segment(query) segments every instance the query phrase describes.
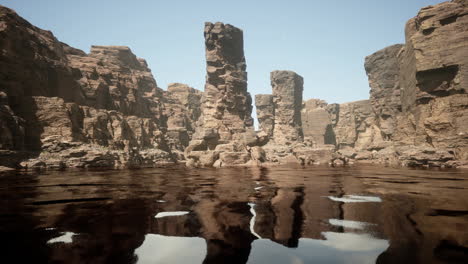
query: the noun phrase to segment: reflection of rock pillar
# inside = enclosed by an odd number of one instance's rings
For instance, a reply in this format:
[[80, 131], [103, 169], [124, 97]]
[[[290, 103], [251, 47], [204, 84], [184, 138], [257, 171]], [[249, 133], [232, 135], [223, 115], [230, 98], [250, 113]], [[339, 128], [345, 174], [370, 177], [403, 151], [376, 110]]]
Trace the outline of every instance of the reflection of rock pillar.
[[274, 229], [274, 236], [273, 240], [286, 246], [291, 247], [297, 247], [301, 232], [301, 228], [303, 216], [302, 214], [301, 205], [303, 201], [303, 193], [302, 189], [298, 190], [288, 189], [279, 189], [276, 196], [270, 201], [276, 218]]
[[290, 71], [273, 71], [270, 76], [271, 80], [272, 89], [275, 108], [275, 117], [273, 137], [276, 143], [289, 143], [303, 140], [301, 116], [303, 85], [303, 78], [294, 72]]
[[201, 235], [207, 240], [207, 255], [203, 263], [205, 264], [212, 263], [246, 263], [250, 254], [251, 244], [254, 238], [250, 231], [250, 220], [252, 216], [250, 212], [250, 207], [245, 203], [240, 202], [234, 203], [224, 203], [208, 201], [202, 201], [198, 203], [194, 209], [202, 226], [201, 231]]

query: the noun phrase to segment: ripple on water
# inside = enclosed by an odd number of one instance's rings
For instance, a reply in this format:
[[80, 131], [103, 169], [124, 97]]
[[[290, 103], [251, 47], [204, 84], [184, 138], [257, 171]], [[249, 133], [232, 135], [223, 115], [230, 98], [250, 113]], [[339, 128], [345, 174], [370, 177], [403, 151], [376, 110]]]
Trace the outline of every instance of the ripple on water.
[[166, 217], [179, 216], [186, 215], [190, 213], [189, 211], [174, 211], [172, 212], [161, 212], [157, 214], [156, 214], [155, 218], [161, 218]]
[[353, 195], [345, 195], [342, 197], [328, 196], [329, 199], [333, 201], [340, 202], [348, 203], [365, 202], [382, 202], [382, 199], [379, 197], [375, 196], [371, 196]]

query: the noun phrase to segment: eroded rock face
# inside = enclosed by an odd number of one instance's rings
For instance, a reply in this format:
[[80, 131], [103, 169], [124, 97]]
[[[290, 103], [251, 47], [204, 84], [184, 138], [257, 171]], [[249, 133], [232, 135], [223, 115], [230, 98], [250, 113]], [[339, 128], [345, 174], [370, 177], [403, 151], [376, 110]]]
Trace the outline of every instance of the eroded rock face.
[[0, 47], [2, 51], [0, 64], [0, 151], [9, 153], [8, 166], [18, 166], [20, 161], [26, 158], [22, 153], [26, 152], [34, 158], [22, 163], [26, 166], [35, 165], [43, 167], [72, 167], [103, 166], [110, 167], [151, 165], [158, 162], [167, 162], [172, 160], [172, 155], [166, 141], [167, 124], [162, 97], [162, 91], [157, 85], [145, 61], [136, 57], [128, 47], [116, 46], [93, 46], [89, 55], [60, 42], [50, 32], [34, 27], [11, 10], [0, 6]]
[[49, 32], [33, 26], [10, 9], [0, 6], [0, 136], [0, 166], [18, 167], [20, 163], [28, 167], [115, 167], [148, 165], [186, 159], [189, 166], [226, 166], [299, 163], [304, 164], [330, 163], [337, 165], [358, 161], [392, 163], [413, 166], [468, 166], [468, 55], [467, 51], [468, 27], [468, 6], [466, 1], [455, 0], [423, 8], [416, 17], [408, 21], [405, 30], [406, 40], [404, 45], [393, 45], [366, 57], [365, 67], [371, 89], [370, 99], [342, 104], [329, 104], [315, 98], [302, 103], [303, 78], [292, 71], [275, 71], [271, 73], [272, 95], [256, 95], [257, 112], [261, 131], [255, 133], [251, 116], [252, 100], [247, 90], [247, 77], [243, 46], [243, 32], [231, 25], [206, 23], [204, 32], [206, 49], [207, 73], [204, 93], [183, 84], [170, 84], [166, 92], [159, 88], [145, 60], [137, 57], [126, 46], [92, 46], [89, 54], [60, 42]]
[[251, 117], [252, 105], [251, 95], [247, 91], [247, 77], [243, 46], [243, 31], [231, 25], [217, 22], [216, 24], [206, 23], [204, 33], [206, 50], [207, 70], [206, 83], [202, 101], [202, 113], [197, 123], [196, 131], [190, 144], [185, 151], [189, 166], [226, 166], [243, 164], [250, 160], [250, 146], [257, 145], [257, 139], [253, 127], [253, 121]]
[[274, 125], [275, 109], [273, 101], [273, 95], [267, 94], [257, 94], [255, 97], [256, 111], [259, 124], [259, 128], [266, 133], [269, 138], [273, 136]]
[[275, 108], [275, 121], [273, 133], [273, 139], [276, 143], [283, 144], [290, 144], [293, 142], [302, 141], [303, 139], [301, 116], [303, 85], [303, 78], [294, 72], [290, 71], [273, 71], [270, 76], [272, 88], [273, 100]]
[[170, 83], [164, 95], [165, 114], [167, 117], [167, 132], [168, 144], [173, 151], [180, 151], [182, 153], [189, 143], [192, 136], [195, 131], [196, 123], [201, 114], [201, 98], [203, 93], [185, 84], [175, 83]]
[[407, 22], [406, 29], [406, 42], [404, 48], [398, 57], [400, 64], [400, 84], [402, 88], [402, 120], [399, 124], [399, 140], [411, 135], [410, 139], [412, 144], [452, 151], [459, 160], [468, 160], [468, 96], [467, 92], [468, 82], [468, 55], [466, 51], [468, 32], [468, 6], [462, 1], [453, 1], [423, 8], [415, 18]]
[[375, 116], [369, 100], [362, 100], [348, 103], [340, 104], [338, 117], [338, 121], [334, 129], [334, 132], [336, 136], [336, 143], [339, 148], [351, 147], [360, 150], [369, 148], [373, 145], [380, 143], [382, 140], [380, 130], [376, 124]]
[[305, 140], [311, 142], [311, 144], [315, 146], [327, 144], [336, 144], [336, 138], [335, 133], [333, 128], [335, 124], [334, 121], [337, 118], [333, 106], [329, 106], [325, 101], [318, 99], [310, 99], [304, 102], [303, 107], [301, 111], [301, 115], [303, 132]]
[[400, 65], [397, 56], [404, 45], [398, 44], [383, 49], [365, 58], [365, 69], [369, 79], [370, 93], [370, 102], [377, 117], [376, 121], [385, 139], [390, 140], [396, 129], [396, 119], [401, 111], [400, 87], [399, 78]]

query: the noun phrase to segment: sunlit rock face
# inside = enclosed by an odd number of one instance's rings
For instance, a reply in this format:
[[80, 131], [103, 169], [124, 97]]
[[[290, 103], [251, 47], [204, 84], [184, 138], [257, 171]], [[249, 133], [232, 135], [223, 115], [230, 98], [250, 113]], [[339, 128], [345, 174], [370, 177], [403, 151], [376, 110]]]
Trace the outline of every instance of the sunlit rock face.
[[161, 90], [157, 85], [145, 61], [135, 56], [127, 46], [93, 46], [89, 54], [60, 42], [50, 32], [35, 27], [6, 7], [0, 7], [0, 47], [3, 51], [1, 56], [0, 87], [0, 151], [1, 156], [8, 155], [10, 159], [2, 159], [1, 163], [10, 166], [19, 166], [19, 161], [32, 154], [34, 159], [24, 162], [22, 166], [59, 167], [78, 167], [99, 166], [112, 167], [149, 165], [158, 162], [167, 162], [173, 160], [165, 136], [167, 126]]
[[270, 77], [272, 88], [273, 101], [275, 108], [275, 117], [273, 135], [273, 139], [277, 144], [282, 144], [302, 141], [303, 139], [301, 116], [303, 85], [304, 81], [302, 77], [294, 72], [290, 71], [272, 71]]
[[401, 102], [400, 93], [399, 72], [400, 68], [397, 56], [404, 45], [396, 44], [383, 49], [365, 58], [365, 69], [369, 80], [370, 92], [370, 102], [377, 119], [376, 122], [379, 126], [384, 137], [390, 140], [395, 131], [395, 125], [397, 116], [401, 113]]
[[273, 95], [269, 94], [256, 94], [255, 99], [256, 111], [260, 130], [264, 131], [268, 137], [272, 137], [274, 128], [275, 116], [275, 108], [273, 102]]
[[167, 133], [168, 144], [174, 153], [179, 151], [180, 155], [178, 158], [183, 159], [183, 151], [188, 145], [196, 127], [196, 123], [201, 114], [201, 102], [202, 92], [185, 84], [177, 83], [172, 83], [168, 85], [168, 89], [164, 93], [165, 116], [167, 116]]
[[207, 67], [206, 83], [202, 101], [202, 113], [197, 123], [196, 131], [189, 146], [185, 151], [188, 166], [216, 166], [243, 165], [252, 159], [248, 148], [257, 144], [257, 139], [253, 127], [253, 120], [251, 116], [252, 106], [252, 100], [250, 95], [247, 91], [247, 76], [243, 45], [243, 31], [231, 25], [219, 23], [206, 23], [204, 31]]
[[302, 125], [304, 137], [305, 141], [309, 141], [314, 146], [326, 144], [335, 144], [336, 141], [333, 129], [334, 124], [333, 121], [334, 116], [336, 120], [336, 115], [329, 110], [330, 106], [324, 101], [319, 99], [310, 99], [304, 102], [301, 112]]
[[467, 64], [466, 40], [468, 35], [467, 5], [462, 1], [451, 1], [421, 9], [417, 16], [407, 22], [405, 30], [406, 40], [405, 45], [393, 45], [366, 57], [365, 66], [369, 79], [372, 108], [376, 115], [376, 121], [385, 142], [390, 140], [391, 144], [383, 144], [371, 157], [388, 161], [398, 157], [397, 163], [406, 165], [453, 166], [463, 166], [467, 164], [467, 154], [468, 140], [466, 135], [468, 121]]
[[407, 23], [405, 31], [406, 41], [404, 48], [398, 55], [400, 63], [400, 80], [403, 115], [399, 124], [399, 139], [407, 138], [406, 140], [415, 145], [454, 153], [455, 159], [468, 161], [468, 140], [467, 136], [468, 126], [468, 56], [466, 51], [468, 32], [468, 7], [464, 1], [451, 1], [421, 9], [418, 15]]

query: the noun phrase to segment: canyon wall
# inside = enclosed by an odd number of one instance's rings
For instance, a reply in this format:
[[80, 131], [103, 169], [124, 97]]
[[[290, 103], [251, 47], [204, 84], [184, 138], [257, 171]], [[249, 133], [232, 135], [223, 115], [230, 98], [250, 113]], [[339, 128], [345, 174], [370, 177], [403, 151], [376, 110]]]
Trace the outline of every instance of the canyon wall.
[[161, 163], [174, 162], [177, 158], [174, 152], [183, 150], [188, 143], [181, 140], [176, 144], [170, 139], [179, 126], [174, 120], [179, 117], [171, 114], [164, 105], [179, 104], [177, 112], [186, 118], [180, 126], [186, 129], [188, 134], [193, 130], [192, 124], [198, 116], [199, 100], [188, 98], [192, 95], [200, 97], [201, 92], [183, 88], [171, 88], [166, 92], [159, 88], [145, 60], [136, 57], [127, 46], [92, 46], [89, 54], [58, 41], [51, 32], [35, 27], [8, 8], [0, 6], [0, 49], [2, 50], [0, 64], [0, 165], [15, 167], [53, 167], [57, 168], [70, 167], [121, 167], [150, 165]]
[[252, 99], [247, 89], [247, 76], [243, 45], [243, 31], [231, 25], [220, 23], [206, 23], [204, 31], [206, 54], [206, 82], [204, 93], [181, 83], [170, 84], [166, 91], [159, 88], [145, 60], [137, 57], [126, 46], [92, 46], [89, 54], [58, 41], [51, 32], [35, 27], [8, 8], [0, 6], [0, 162], [0, 166], [21, 168], [40, 167], [133, 167], [182, 162], [191, 167], [262, 166], [293, 163], [342, 165], [357, 162], [374, 162], [415, 166], [439, 166], [458, 167], [468, 166], [468, 43], [468, 8], [466, 2], [454, 0], [421, 9], [416, 17], [407, 22], [405, 44], [392, 45], [366, 57], [364, 66], [369, 80], [370, 99], [340, 104], [330, 104], [318, 99], [303, 100], [304, 79], [293, 71], [273, 71], [270, 75], [272, 93], [255, 96], [260, 131], [254, 131], [252, 113]]
[[[304, 144], [310, 156], [311, 150], [327, 146], [334, 149], [331, 161], [338, 159], [338, 163], [367, 162], [374, 162], [415, 166], [468, 167], [468, 65], [468, 7], [464, 1], [451, 1], [423, 8], [416, 17], [408, 21], [405, 31], [407, 43], [389, 46], [367, 57], [364, 66], [369, 79], [370, 99], [340, 104], [330, 104], [318, 99], [311, 99], [304, 102], [294, 102], [290, 109], [302, 108], [300, 120], [290, 114], [287, 119], [291, 125], [298, 124], [304, 137]], [[271, 102], [271, 108], [266, 104], [265, 95], [257, 98], [257, 113], [262, 133], [269, 135], [270, 141], [276, 141], [275, 132], [279, 133], [276, 120], [285, 111], [277, 111], [276, 102]], [[301, 159], [296, 145], [290, 151], [296, 159]], [[294, 131], [290, 130], [286, 134], [296, 138]], [[295, 144], [300, 143], [302, 139], [296, 139]], [[269, 143], [265, 147], [268, 156]], [[276, 146], [277, 151], [285, 146]], [[288, 93], [293, 93], [295, 89], [289, 89]], [[276, 109], [271, 116], [271, 109]]]

